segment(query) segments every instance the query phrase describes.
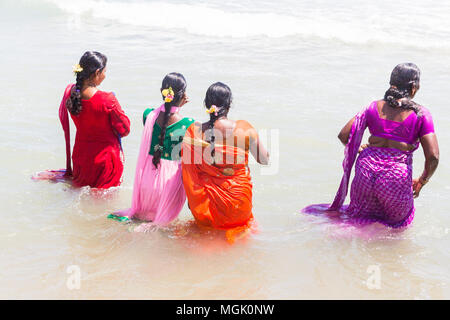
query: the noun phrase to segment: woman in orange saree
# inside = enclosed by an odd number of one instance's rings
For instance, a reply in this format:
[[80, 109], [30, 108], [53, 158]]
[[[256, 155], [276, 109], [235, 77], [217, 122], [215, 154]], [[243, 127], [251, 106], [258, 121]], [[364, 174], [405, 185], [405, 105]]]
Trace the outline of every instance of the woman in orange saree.
[[232, 101], [231, 89], [225, 84], [219, 82], [210, 86], [205, 96], [205, 104], [211, 120], [204, 124], [194, 123], [187, 129], [182, 146], [182, 177], [190, 209], [198, 225], [209, 228], [226, 230], [227, 240], [232, 243], [238, 238], [246, 234], [253, 222], [252, 205], [252, 185], [250, 173], [248, 166], [248, 152], [252, 153], [258, 163], [267, 164], [269, 156], [266, 150], [260, 141], [256, 130], [245, 120], [232, 121], [226, 118]]

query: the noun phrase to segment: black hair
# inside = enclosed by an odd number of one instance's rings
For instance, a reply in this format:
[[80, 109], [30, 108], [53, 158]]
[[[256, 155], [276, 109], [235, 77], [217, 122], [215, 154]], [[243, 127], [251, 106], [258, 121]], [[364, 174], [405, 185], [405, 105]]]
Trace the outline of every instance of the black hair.
[[[164, 146], [164, 140], [168, 122], [170, 115], [171, 107], [178, 105], [181, 101], [185, 93], [187, 84], [185, 79], [182, 74], [173, 72], [165, 76], [162, 82], [161, 91], [167, 89], [171, 87], [174, 93], [174, 99], [170, 102], [165, 102], [164, 109], [164, 116], [161, 128], [161, 132], [159, 138], [159, 147], [155, 150], [152, 161], [153, 165], [157, 168], [160, 161]], [[163, 95], [163, 99], [165, 98]]]
[[81, 91], [84, 81], [90, 78], [97, 70], [102, 71], [106, 66], [107, 61], [107, 57], [99, 52], [91, 51], [86, 51], [80, 59], [79, 64], [83, 71], [76, 73], [76, 82], [75, 87], [72, 91], [69, 99], [67, 99], [66, 106], [71, 114], [77, 115], [81, 112], [82, 108], [81, 101]]
[[[419, 89], [420, 83], [420, 70], [414, 63], [403, 63], [397, 65], [392, 71], [390, 79], [390, 88], [385, 92], [384, 99], [392, 108], [400, 108], [413, 110], [419, 117], [421, 114], [421, 108], [418, 104], [411, 100], [412, 92], [413, 88]], [[398, 102], [398, 99], [407, 98], [407, 101]]]
[[230, 88], [225, 84], [221, 82], [216, 82], [209, 87], [204, 100], [204, 104], [207, 109], [210, 109], [213, 105], [216, 106], [216, 112], [210, 112], [210, 119], [208, 125], [211, 130], [210, 142], [211, 146], [211, 155], [214, 160], [215, 153], [215, 143], [214, 128], [214, 124], [218, 119], [222, 117], [226, 117], [228, 113], [231, 106], [232, 100], [232, 93]]

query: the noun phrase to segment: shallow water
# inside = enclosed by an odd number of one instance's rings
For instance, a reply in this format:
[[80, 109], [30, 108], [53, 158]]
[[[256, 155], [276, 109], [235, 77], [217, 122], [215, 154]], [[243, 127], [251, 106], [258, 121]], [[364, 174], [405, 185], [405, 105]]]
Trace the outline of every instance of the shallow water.
[[[448, 163], [450, 136], [450, 116], [446, 96], [450, 79], [450, 6], [429, 1], [362, 1], [356, 9], [350, 1], [305, 1], [300, 4], [295, 1], [228, 1], [226, 6], [219, 1], [102, 1], [0, 0], [0, 65], [1, 155], [0, 178], [2, 213], [0, 224], [0, 298], [74, 298], [229, 299], [367, 298], [374, 299], [450, 299], [449, 209], [450, 176]], [[252, 164], [254, 213], [258, 225], [258, 231], [233, 245], [226, 243], [222, 234], [201, 232], [189, 224], [192, 218], [186, 205], [174, 227], [143, 233], [131, 232], [134, 226], [106, 219], [107, 214], [130, 205], [134, 171], [142, 129], [142, 113], [145, 108], [160, 104], [159, 86], [164, 74], [176, 70], [186, 75], [191, 102], [183, 108], [183, 113], [200, 120], [207, 119], [201, 104], [207, 87], [217, 80], [231, 85], [235, 102], [230, 117], [249, 120], [255, 127], [276, 133], [270, 137], [273, 175]], [[404, 232], [393, 232], [375, 225], [360, 230], [323, 217], [300, 214], [300, 209], [312, 203], [331, 202], [340, 182], [343, 148], [335, 137], [342, 125], [364, 105], [382, 97], [387, 86], [390, 71], [398, 62], [414, 61], [422, 69], [422, 84], [416, 100], [429, 108], [433, 115], [441, 149], [441, 162], [437, 172], [416, 201], [416, 215], [413, 225]], [[87, 49], [102, 51], [109, 57], [107, 77], [101, 89], [115, 92], [132, 123], [132, 133], [122, 141], [126, 159], [123, 186], [103, 193], [30, 179], [35, 171], [64, 167], [64, 141], [57, 115], [58, 106], [66, 84], [74, 80], [70, 69]], [[74, 265], [81, 271], [81, 288], [72, 290], [67, 286], [68, 268]], [[423, 168], [423, 155], [420, 148], [415, 154], [414, 171], [417, 177]], [[373, 275], [379, 275], [379, 286], [373, 289]]]

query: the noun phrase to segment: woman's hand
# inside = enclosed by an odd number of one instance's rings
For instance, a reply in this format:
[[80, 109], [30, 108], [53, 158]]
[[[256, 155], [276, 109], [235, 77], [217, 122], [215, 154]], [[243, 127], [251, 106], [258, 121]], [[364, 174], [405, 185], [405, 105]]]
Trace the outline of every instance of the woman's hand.
[[358, 153], [360, 153], [365, 149], [369, 147], [369, 144], [364, 144], [360, 146]]
[[413, 192], [413, 197], [416, 198], [419, 196], [421, 190], [424, 185], [420, 178], [418, 179], [413, 179], [413, 186], [412, 184]]

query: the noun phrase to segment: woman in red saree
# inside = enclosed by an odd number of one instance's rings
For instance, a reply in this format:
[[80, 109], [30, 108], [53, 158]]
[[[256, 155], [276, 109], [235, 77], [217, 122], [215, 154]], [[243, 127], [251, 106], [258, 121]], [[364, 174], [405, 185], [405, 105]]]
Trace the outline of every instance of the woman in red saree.
[[267, 165], [269, 156], [261, 142], [255, 129], [245, 120], [232, 121], [226, 118], [232, 101], [231, 89], [225, 84], [219, 82], [210, 86], [205, 96], [205, 104], [211, 120], [203, 124], [193, 123], [186, 132], [182, 148], [182, 170], [183, 182], [191, 212], [199, 225], [209, 228], [226, 230], [226, 237], [229, 242], [233, 242], [236, 236], [250, 227], [253, 219], [252, 208], [252, 185], [250, 173], [248, 166], [248, 156], [249, 150], [259, 163]]
[[[97, 88], [105, 78], [106, 65], [107, 59], [102, 53], [88, 51], [82, 56], [78, 65], [73, 68], [76, 75], [76, 84], [68, 85], [60, 105], [59, 115], [66, 139], [66, 170], [48, 171], [39, 174], [33, 178], [56, 180], [63, 178], [71, 178], [74, 185], [79, 187], [84, 186], [89, 186], [93, 188], [108, 188], [120, 185], [123, 171], [122, 149], [120, 139], [128, 134], [130, 130], [130, 121], [122, 109], [114, 94], [98, 90]], [[68, 110], [77, 129], [72, 158], [73, 164], [73, 171], [71, 164], [70, 131], [68, 115]]]

